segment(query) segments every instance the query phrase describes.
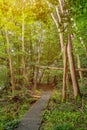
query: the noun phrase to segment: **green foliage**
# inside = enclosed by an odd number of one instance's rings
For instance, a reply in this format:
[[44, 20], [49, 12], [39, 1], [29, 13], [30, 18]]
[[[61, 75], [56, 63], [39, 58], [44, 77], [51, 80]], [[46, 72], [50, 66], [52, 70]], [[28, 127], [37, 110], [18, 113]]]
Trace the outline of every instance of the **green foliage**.
[[56, 101], [60, 100], [60, 93], [56, 91], [58, 90], [54, 90], [53, 95], [52, 93], [51, 101], [54, 102], [58, 102]]
[[18, 124], [27, 110], [29, 109], [31, 104], [37, 100], [33, 98], [30, 98], [29, 93], [28, 91], [24, 89], [24, 90], [19, 91], [15, 92], [14, 97], [11, 97], [7, 99], [7, 95], [4, 95], [3, 97], [5, 101], [3, 102], [4, 101], [0, 101], [0, 130], [13, 130], [13, 128], [17, 127]]
[[74, 126], [73, 128], [72, 124], [68, 124], [64, 123], [66, 124], [62, 124], [55, 127], [54, 130], [74, 130]]
[[[12, 65], [14, 72], [14, 80], [15, 86], [19, 89], [25, 86], [30, 86], [30, 77], [34, 69], [31, 69], [32, 66], [38, 64], [49, 66], [56, 66], [60, 67], [63, 66], [62, 58], [62, 54], [60, 48], [60, 43], [58, 35], [58, 31], [53, 22], [51, 18], [50, 14], [53, 10], [54, 6], [58, 6], [58, 0], [37, 0], [34, 2], [31, 0], [9, 0], [9, 2], [5, 0], [0, 0], [0, 90], [4, 86], [11, 86], [11, 77], [9, 65], [9, 55], [10, 55], [12, 61]], [[70, 33], [75, 34], [76, 39], [72, 42], [74, 42], [75, 55], [79, 54], [81, 58], [82, 67], [87, 67], [87, 59], [85, 56], [87, 45], [87, 0], [65, 0], [65, 4], [64, 9], [66, 10], [66, 14], [63, 15], [65, 16], [59, 15], [63, 18], [63, 23], [68, 21], [69, 25], [66, 30]], [[60, 105], [60, 93], [55, 92], [50, 101], [49, 106], [49, 110], [45, 111], [44, 118], [47, 122], [45, 125], [45, 130], [65, 130], [82, 129], [84, 129], [86, 124], [85, 120], [87, 120], [87, 116], [83, 116], [77, 109], [76, 105], [69, 103], [63, 104], [62, 102]], [[0, 112], [0, 129], [5, 129], [9, 130], [16, 126], [19, 121], [21, 116], [25, 111], [28, 107], [28, 103], [32, 100], [30, 97], [27, 97], [27, 92], [25, 91], [21, 92], [17, 91], [14, 94], [15, 98], [13, 97], [3, 105], [1, 101], [0, 103], [1, 107]], [[63, 71], [50, 71], [50, 77], [57, 76], [58, 80], [58, 86], [62, 79]], [[24, 18], [24, 52], [22, 49], [22, 42], [23, 41], [22, 34], [22, 23]], [[8, 38], [9, 40], [9, 54], [7, 53], [7, 48], [8, 48], [7, 44], [5, 31], [7, 27]], [[24, 77], [23, 70], [22, 57], [24, 57], [26, 68], [26, 73]], [[5, 96], [3, 89], [0, 97], [3, 98], [2, 95], [6, 98], [8, 98], [8, 94], [11, 95], [10, 91], [6, 90], [7, 94]], [[83, 43], [84, 44], [80, 44], [79, 37], [82, 37]], [[45, 77], [43, 82], [47, 81], [47, 77]], [[87, 105], [84, 105], [85, 111], [86, 111]], [[48, 75], [49, 70], [44, 73]], [[37, 64], [39, 57], [41, 60]], [[67, 34], [65, 31], [64, 33], [65, 37]], [[63, 40], [66, 42], [67, 37]], [[85, 52], [83, 46], [85, 44]], [[67, 14], [68, 10], [70, 14]], [[48, 2], [50, 3], [48, 6]], [[55, 15], [57, 18], [56, 14]], [[23, 16], [24, 13], [24, 17]]]
[[7, 82], [7, 73], [8, 71], [6, 67], [5, 66], [1, 66], [0, 69], [0, 89], [3, 89], [5, 86]]
[[41, 127], [41, 130], [86, 130], [87, 122], [86, 124], [87, 117], [86, 110], [87, 104], [86, 106], [87, 102], [86, 103], [84, 107], [84, 114], [80, 111], [81, 107], [80, 109], [78, 108], [82, 106], [78, 106], [81, 104], [73, 102], [73, 100], [69, 101], [71, 102], [62, 103], [60, 99], [61, 98], [57, 96], [61, 94], [58, 94], [58, 92], [54, 91], [53, 95], [49, 103], [48, 108], [45, 112], [44, 110], [43, 117], [43, 123]]
[[87, 1], [85, 0], [75, 0], [77, 1], [73, 0], [65, 0], [68, 1], [69, 8], [70, 10], [70, 14], [74, 21], [75, 24], [76, 22], [76, 26], [74, 27], [76, 35], [76, 37], [82, 37], [84, 41], [84, 44], [86, 42], [86, 38], [87, 36], [86, 32], [87, 28], [87, 20], [86, 16], [87, 12]]

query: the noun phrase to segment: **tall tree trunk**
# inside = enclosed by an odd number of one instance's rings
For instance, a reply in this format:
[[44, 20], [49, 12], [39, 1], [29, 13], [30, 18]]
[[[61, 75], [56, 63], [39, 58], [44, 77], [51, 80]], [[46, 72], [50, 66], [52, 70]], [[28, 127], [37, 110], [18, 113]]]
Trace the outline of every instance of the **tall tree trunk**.
[[[64, 47], [63, 38], [63, 34], [60, 30], [60, 28], [58, 22], [54, 16], [52, 12], [51, 15], [51, 16], [57, 28], [59, 35], [60, 42], [61, 50], [62, 54], [63, 52], [63, 45]], [[58, 16], [59, 22], [60, 20], [60, 16], [61, 15], [57, 14]], [[58, 13], [58, 9], [56, 9], [57, 13]]]
[[[34, 91], [36, 89], [38, 81], [39, 72], [39, 68], [37, 67], [35, 67], [35, 71], [34, 80]], [[37, 52], [38, 50], [37, 55], [37, 59], [36, 63], [39, 65], [40, 65], [40, 61], [41, 53], [41, 41], [40, 40], [38, 44], [38, 48]]]
[[[79, 55], [78, 54], [76, 55], [77, 61], [77, 68], [80, 69], [81, 67], [81, 63]], [[82, 79], [83, 78], [82, 73], [83, 72], [79, 70], [78, 72], [79, 74], [80, 79]], [[87, 48], [84, 48], [85, 47], [83, 41], [81, 37], [79, 39], [81, 43], [83, 45], [84, 50], [85, 49]], [[75, 36], [75, 34], [73, 34], [72, 39], [73, 40]], [[86, 51], [87, 50], [85, 50], [85, 51]]]
[[[66, 86], [68, 81], [67, 81], [67, 74], [68, 72], [67, 71], [69, 70], [67, 69], [68, 66], [67, 66], [67, 44], [66, 45], [64, 45], [64, 35], [63, 35], [63, 32], [61, 30], [60, 26], [59, 26], [59, 23], [61, 23], [61, 17], [60, 16], [59, 10], [58, 7], [55, 7], [56, 10], [57, 16], [58, 17], [58, 21], [56, 19], [53, 14], [51, 14], [53, 20], [55, 22], [58, 32], [59, 33], [60, 45], [61, 45], [61, 51], [63, 55], [63, 65], [64, 65], [64, 72], [63, 72], [63, 88], [62, 88], [62, 101], [66, 100]], [[62, 4], [61, 1], [59, 0], [60, 8], [62, 14], [63, 14], [63, 7], [62, 7]], [[60, 22], [58, 23], [58, 22]]]
[[12, 92], [14, 94], [15, 87], [15, 83], [14, 72], [13, 68], [11, 55], [10, 52], [10, 44], [9, 40], [8, 33], [7, 29], [5, 29], [6, 39], [7, 47], [7, 51], [9, 63], [10, 71], [11, 78]]
[[47, 83], [49, 86], [50, 80], [50, 72], [48, 72], [47, 75]]
[[[41, 53], [41, 41], [39, 41], [38, 45], [38, 49], [37, 60], [37, 64], [40, 65], [40, 61]], [[37, 66], [37, 80], [38, 80], [39, 72], [39, 68]], [[38, 82], [39, 81], [37, 81], [37, 82]]]
[[78, 83], [76, 75], [75, 67], [74, 60], [73, 52], [72, 43], [71, 36], [72, 35], [68, 34], [68, 58], [70, 67], [70, 71], [72, 80], [73, 86], [74, 95], [75, 99], [79, 96], [81, 96], [81, 95]]
[[63, 6], [64, 4], [64, 0], [58, 0], [61, 13], [63, 14], [64, 12]]
[[[66, 100], [66, 91], [65, 93], [66, 89], [66, 86], [69, 90], [69, 85], [70, 87], [69, 82], [68, 68], [67, 61], [68, 61], [67, 57], [68, 59], [67, 54], [67, 45], [66, 45], [63, 50], [64, 50], [64, 59], [63, 57], [64, 65], [64, 69], [63, 80], [63, 93], [62, 91], [63, 96], [62, 97], [64, 101], [64, 97]], [[66, 35], [67, 35], [67, 30], [68, 32], [67, 28], [68, 22], [67, 23], [63, 21], [62, 20], [59, 12], [60, 9], [60, 11], [63, 16], [62, 17], [64, 16], [65, 17], [68, 19], [66, 16], [67, 16], [66, 13], [67, 15], [67, 11], [68, 10], [64, 9], [64, 3], [65, 5], [64, 0], [58, 0], [59, 4], [59, 9], [58, 11], [58, 7], [56, 7], [56, 10], [59, 21], [59, 23], [64, 22], [63, 24], [63, 28], [65, 32], [66, 30]], [[65, 80], [67, 82], [64, 83]], [[68, 36], [66, 36], [64, 36], [66, 37]], [[67, 19], [67, 21], [68, 21], [68, 20]], [[61, 29], [61, 31], [62, 31], [62, 30]]]
[[22, 53], [22, 59], [23, 71], [23, 80], [25, 84], [26, 75], [26, 71], [25, 60], [25, 55], [24, 57], [25, 51], [25, 41], [24, 36], [25, 26], [24, 13], [22, 13], [22, 51], [23, 55]]
[[33, 91], [35, 91], [37, 86], [37, 67], [35, 67], [34, 72], [34, 82]]
[[[35, 65], [31, 64], [29, 69], [30, 69], [29, 79], [30, 85], [30, 86], [34, 85], [34, 66]], [[33, 61], [33, 49], [31, 37], [31, 31], [30, 33], [30, 51], [29, 49], [30, 53], [30, 63], [34, 62]]]
[[62, 101], [65, 101], [66, 99], [66, 94], [67, 80], [67, 72], [68, 74], [67, 70], [68, 72], [67, 67], [67, 43], [64, 47], [64, 55], [63, 53], [64, 58], [63, 56], [64, 68], [63, 78], [63, 82], [62, 95]]
[[42, 73], [39, 79], [39, 84], [40, 84], [44, 75], [45, 71], [45, 69], [43, 69]]

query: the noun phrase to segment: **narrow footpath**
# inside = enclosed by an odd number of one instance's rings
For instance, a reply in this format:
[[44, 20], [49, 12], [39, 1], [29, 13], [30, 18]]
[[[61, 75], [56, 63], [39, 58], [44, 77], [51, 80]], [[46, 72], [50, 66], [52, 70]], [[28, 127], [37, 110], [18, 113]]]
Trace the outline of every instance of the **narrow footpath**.
[[17, 130], [39, 130], [39, 129], [41, 122], [41, 116], [42, 112], [47, 106], [49, 100], [52, 92], [50, 91], [46, 91], [48, 92], [44, 92], [44, 93], [40, 99], [35, 103], [29, 111], [29, 112], [26, 113], [26, 114], [20, 123], [18, 127], [19, 128], [14, 129]]

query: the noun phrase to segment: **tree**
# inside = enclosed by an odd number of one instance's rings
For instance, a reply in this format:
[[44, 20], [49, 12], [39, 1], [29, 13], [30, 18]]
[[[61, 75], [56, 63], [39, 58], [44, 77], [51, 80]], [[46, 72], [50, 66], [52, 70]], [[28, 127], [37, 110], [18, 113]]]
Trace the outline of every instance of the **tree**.
[[[66, 93], [65, 94], [66, 90], [66, 81], [67, 83], [66, 78], [67, 80], [66, 76], [67, 77], [66, 73], [68, 73], [67, 70], [68, 70], [67, 67], [67, 63], [66, 65], [67, 61], [67, 50], [66, 52], [67, 48], [67, 41], [65, 40], [65, 36], [68, 37], [68, 35], [67, 35], [69, 31], [70, 31], [70, 33], [72, 32], [69, 30], [70, 26], [72, 29], [72, 24], [69, 24], [69, 22], [71, 18], [70, 19], [69, 9], [66, 7], [68, 7], [65, 1], [61, 0], [63, 1], [58, 0], [59, 6], [59, 10], [57, 6], [56, 8], [56, 12], [58, 20], [57, 22], [57, 20], [53, 14], [51, 14], [52, 17], [54, 21], [59, 32], [60, 41], [61, 45], [62, 51], [66, 53], [63, 53], [64, 57], [63, 56], [64, 65], [64, 69], [63, 84], [63, 100], [66, 99], [66, 95], [65, 97]], [[74, 97], [76, 98], [79, 94], [80, 97], [80, 92], [79, 87], [77, 81], [77, 79], [75, 75], [75, 73], [76, 72], [72, 73], [72, 71], [70, 71], [71, 73], [71, 76], [73, 84]], [[72, 62], [69, 57], [69, 60], [70, 67], [74, 65], [74, 68], [75, 66], [74, 60], [72, 60]], [[71, 43], [71, 41], [69, 42], [70, 39], [66, 38], [68, 39], [68, 44], [72, 44]], [[68, 45], [68, 51], [69, 51], [70, 47], [69, 49], [70, 46]], [[71, 55], [72, 59], [74, 58], [73, 55]], [[68, 52], [68, 58], [70, 54], [69, 52]], [[75, 90], [76, 88], [77, 92], [75, 92]], [[75, 69], [76, 68], [72, 69], [75, 71]], [[74, 83], [74, 80], [77, 82]], [[60, 26], [62, 23], [62, 27]], [[73, 81], [73, 76], [74, 78], [74, 79]], [[64, 29], [64, 34], [63, 32]], [[72, 34], [70, 34], [68, 34], [70, 35]], [[75, 89], [74, 88], [75, 86]]]
[[71, 35], [69, 33], [68, 38], [68, 56], [70, 68], [71, 75], [73, 86], [74, 95], [75, 99], [79, 97], [77, 96], [81, 96], [80, 90], [78, 85], [78, 81], [77, 81], [75, 67], [73, 54], [72, 45]]

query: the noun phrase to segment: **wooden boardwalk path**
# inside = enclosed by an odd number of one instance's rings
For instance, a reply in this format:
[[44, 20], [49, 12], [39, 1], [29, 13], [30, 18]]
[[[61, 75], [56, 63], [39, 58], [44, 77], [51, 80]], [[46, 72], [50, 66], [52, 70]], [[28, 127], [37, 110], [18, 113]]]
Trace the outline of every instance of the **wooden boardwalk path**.
[[51, 94], [51, 93], [52, 92], [48, 91], [46, 92], [45, 92], [43, 96], [35, 103], [29, 111], [28, 113], [27, 111], [27, 113], [22, 120], [19, 125], [18, 128], [14, 129], [17, 130], [39, 130], [39, 129], [41, 122], [41, 116], [42, 112], [46, 107], [50, 98]]

